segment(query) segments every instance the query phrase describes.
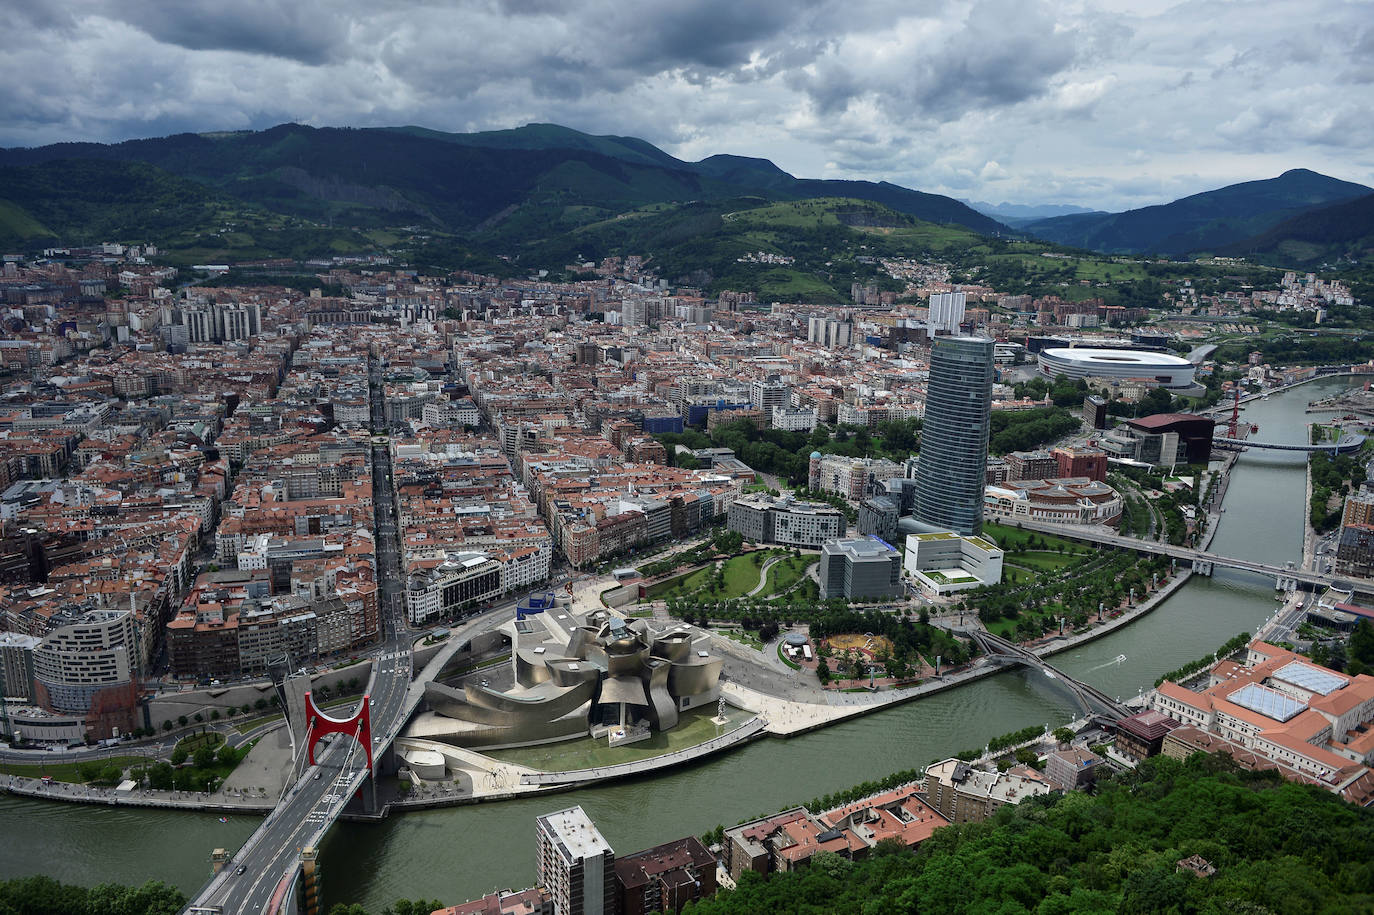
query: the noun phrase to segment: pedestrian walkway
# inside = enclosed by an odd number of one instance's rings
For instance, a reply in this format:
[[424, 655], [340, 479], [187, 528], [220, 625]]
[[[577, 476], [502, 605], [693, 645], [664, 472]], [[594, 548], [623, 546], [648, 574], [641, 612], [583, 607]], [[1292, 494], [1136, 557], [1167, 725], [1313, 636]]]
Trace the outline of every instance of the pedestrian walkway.
[[735, 730], [697, 745], [647, 759], [615, 765], [557, 772], [528, 773], [521, 776], [521, 785], [561, 785], [582, 783], [641, 774], [677, 765], [707, 756], [752, 739], [764, 733], [768, 722], [763, 718], [755, 715]]
[[184, 791], [166, 791], [138, 789], [123, 791], [117, 789], [15, 776], [0, 776], [0, 787], [11, 793], [42, 799], [69, 802], [241, 814], [262, 815], [271, 811], [276, 803], [276, 795], [259, 790], [230, 791], [222, 788], [211, 793]]
[[773, 556], [766, 560], [760, 569], [759, 584], [749, 592], [745, 597], [752, 597], [757, 595], [764, 590], [767, 584], [768, 573], [771, 568], [786, 557], [784, 556]]

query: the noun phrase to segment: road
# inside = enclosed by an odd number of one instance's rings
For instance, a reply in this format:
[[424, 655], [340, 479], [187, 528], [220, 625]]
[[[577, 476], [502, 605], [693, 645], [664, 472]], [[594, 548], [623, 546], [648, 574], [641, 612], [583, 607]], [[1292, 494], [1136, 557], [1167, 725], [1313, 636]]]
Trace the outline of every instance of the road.
[[[314, 766], [306, 769], [252, 836], [216, 877], [203, 887], [188, 911], [222, 912], [226, 915], [260, 915], [279, 897], [278, 888], [290, 883], [299, 868], [301, 848], [317, 845], [352, 796], [362, 787], [369, 774], [365, 753], [355, 740], [341, 736], [328, 739]], [[412, 638], [404, 618], [391, 461], [386, 439], [373, 439], [372, 460], [377, 573], [381, 588], [379, 615], [384, 634], [383, 649], [375, 663], [367, 691], [374, 748], [378, 750], [388, 747], [414, 707], [410, 688], [413, 670]], [[380, 368], [374, 359], [369, 364], [373, 429], [385, 426]], [[297, 749], [298, 767], [309, 757], [305, 747]]]

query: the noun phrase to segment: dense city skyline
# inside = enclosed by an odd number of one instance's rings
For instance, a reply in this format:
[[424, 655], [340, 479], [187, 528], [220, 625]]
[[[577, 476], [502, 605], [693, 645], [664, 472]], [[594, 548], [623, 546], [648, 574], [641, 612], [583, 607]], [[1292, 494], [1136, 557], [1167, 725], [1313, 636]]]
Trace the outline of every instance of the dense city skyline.
[[517, 2], [440, 8], [401, 2], [372, 7], [279, 2], [104, 5], [36, 1], [11, 12], [26, 38], [0, 64], [9, 92], [0, 103], [0, 146], [85, 140], [105, 142], [179, 132], [259, 128], [286, 121], [323, 125], [375, 126], [413, 124], [457, 132], [551, 121], [590, 132], [640, 136], [687, 160], [724, 152], [766, 157], [801, 177], [878, 179], [967, 199], [1128, 209], [1302, 166], [1360, 183], [1374, 179], [1374, 160], [1360, 92], [1374, 77], [1367, 61], [1374, 37], [1362, 4], [1348, 3], [1015, 4], [996, 0], [947, 4], [921, 17], [885, 3], [642, 5], [629, 18], [610, 4]]

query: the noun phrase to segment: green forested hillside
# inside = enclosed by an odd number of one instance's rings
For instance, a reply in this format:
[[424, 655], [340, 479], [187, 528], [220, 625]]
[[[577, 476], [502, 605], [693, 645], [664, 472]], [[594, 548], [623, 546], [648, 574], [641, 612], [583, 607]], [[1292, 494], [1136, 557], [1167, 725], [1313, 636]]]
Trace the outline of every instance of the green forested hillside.
[[[249, 204], [272, 211], [359, 227], [418, 224], [434, 229], [480, 235], [511, 220], [536, 231], [551, 212], [559, 216], [558, 225], [580, 225], [651, 204], [719, 200], [748, 194], [783, 200], [842, 194], [877, 201], [929, 221], [958, 223], [982, 232], [1003, 231], [1002, 225], [955, 200], [887, 184], [799, 180], [763, 160], [715, 156], [698, 163], [682, 162], [643, 140], [627, 137], [597, 137], [549, 123], [477, 134], [450, 134], [417, 127], [390, 129], [313, 128], [286, 123], [267, 130], [173, 136], [111, 144], [69, 143], [31, 149], [0, 149], [0, 165], [21, 166], [76, 160], [141, 162], [211, 186]], [[66, 226], [48, 226], [60, 234]]]
[[1301, 169], [1292, 169], [1273, 179], [1245, 182], [1185, 197], [1167, 204], [1113, 213], [1076, 214], [1037, 221], [1023, 226], [1026, 232], [1047, 241], [1105, 252], [1122, 253], [1155, 253], [1175, 255], [1214, 250], [1263, 232], [1286, 219], [1313, 208], [1370, 194], [1371, 188]]
[[[985, 823], [942, 828], [914, 853], [892, 849], [857, 864], [825, 853], [801, 871], [762, 879], [748, 873], [736, 889], [686, 909], [696, 915], [753, 915], [760, 912], [871, 915], [894, 913], [979, 913], [1061, 915], [1072, 913], [1203, 913], [1207, 915], [1345, 913], [1374, 912], [1374, 812], [1349, 805], [1320, 788], [1284, 782], [1276, 773], [1237, 773], [1228, 758], [1197, 755], [1185, 764], [1160, 757], [1147, 761], [1139, 771], [1105, 782], [1096, 798], [1080, 793], [1033, 799], [1003, 810]], [[1177, 872], [1177, 860], [1200, 854], [1218, 869], [1211, 879]]]
[[[516, 218], [493, 234], [526, 261], [558, 265], [591, 259], [613, 250], [647, 255], [663, 276], [715, 289], [755, 290], [764, 300], [815, 302], [848, 301], [850, 283], [859, 281], [898, 291], [903, 288], [872, 260], [883, 256], [936, 257], [982, 243], [982, 237], [962, 227], [933, 225], [863, 199], [827, 198], [771, 203], [757, 197], [675, 206], [651, 206], [568, 230], [552, 237], [521, 240], [530, 230]], [[557, 221], [561, 214], [549, 214], [548, 219]]]
[[1374, 251], [1374, 195], [1368, 195], [1350, 201], [1310, 210], [1279, 223], [1266, 232], [1220, 249], [1219, 253], [1284, 264], [1333, 263], [1342, 260], [1365, 261]]

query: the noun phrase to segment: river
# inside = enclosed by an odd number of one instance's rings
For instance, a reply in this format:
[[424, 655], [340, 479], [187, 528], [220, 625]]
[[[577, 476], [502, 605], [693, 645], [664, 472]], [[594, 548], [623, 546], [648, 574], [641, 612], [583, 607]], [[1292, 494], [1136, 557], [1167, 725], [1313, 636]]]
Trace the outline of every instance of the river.
[[[327, 902], [357, 901], [374, 913], [400, 896], [435, 898], [451, 905], [498, 888], [528, 886], [534, 879], [534, 816], [580, 803], [615, 849], [627, 852], [794, 804], [900, 769], [914, 768], [1030, 724], [1058, 725], [1079, 714], [1068, 694], [1038, 673], [1014, 668], [996, 677], [792, 739], [765, 739], [703, 763], [657, 776], [556, 795], [401, 815], [377, 824], [340, 823], [327, 839], [321, 856]], [[0, 878], [41, 872], [71, 882], [166, 880], [191, 893], [206, 878], [211, 848], [241, 844], [258, 820], [236, 816], [223, 825], [212, 816], [62, 805], [0, 796], [0, 817], [11, 840], [0, 862]], [[1239, 631], [1254, 631], [1276, 609], [1272, 582], [1244, 573], [1219, 570], [1213, 578], [1195, 577], [1151, 614], [1112, 634], [1055, 657], [1054, 664], [1113, 695], [1133, 695], [1161, 674], [1211, 651]], [[1243, 454], [1233, 471], [1225, 511], [1210, 549], [1221, 554], [1280, 563], [1302, 558], [1306, 458], [1299, 454], [1255, 452]], [[1318, 381], [1247, 405], [1244, 414], [1266, 442], [1305, 442], [1306, 402], [1351, 385], [1347, 378]]]

